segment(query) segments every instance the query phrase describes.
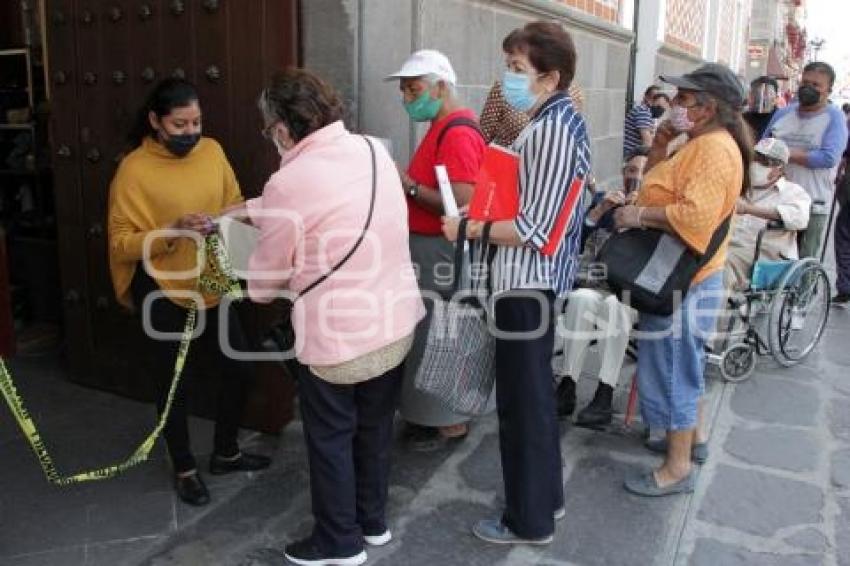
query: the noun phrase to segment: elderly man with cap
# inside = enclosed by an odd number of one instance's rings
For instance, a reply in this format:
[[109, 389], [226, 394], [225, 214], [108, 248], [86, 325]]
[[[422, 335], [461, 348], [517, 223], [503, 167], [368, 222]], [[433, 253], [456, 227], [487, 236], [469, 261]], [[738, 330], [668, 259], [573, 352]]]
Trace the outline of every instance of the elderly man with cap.
[[[398, 80], [404, 108], [413, 122], [428, 123], [429, 128], [417, 149], [406, 171], [399, 169], [408, 203], [411, 257], [416, 268], [421, 291], [432, 296], [436, 293], [448, 299], [451, 292], [451, 271], [453, 267], [453, 245], [443, 238], [441, 218], [444, 213], [435, 170], [436, 165], [445, 165], [458, 207], [469, 203], [486, 147], [475, 113], [461, 104], [456, 95], [457, 77], [448, 58], [436, 50], [420, 50], [411, 55], [397, 72], [389, 76], [386, 80]], [[435, 398], [415, 389], [414, 380], [426, 343], [433, 303], [426, 295], [425, 301], [428, 314], [417, 329], [413, 347], [406, 362], [400, 412], [407, 425], [405, 436], [410, 448], [421, 451], [437, 450], [447, 440], [463, 438], [467, 433], [467, 417], [453, 413]]]
[[[656, 447], [666, 452], [664, 464], [656, 470], [639, 470], [629, 475], [625, 483], [626, 490], [641, 496], [660, 496], [694, 491], [696, 475], [690, 460], [704, 458], [705, 440], [698, 428], [698, 407], [704, 391], [705, 343], [712, 331], [724, 302], [723, 272], [728, 248], [728, 220], [734, 212], [742, 190], [747, 187], [753, 143], [740, 111], [744, 98], [743, 88], [735, 74], [724, 65], [709, 63], [684, 76], [660, 78], [678, 89], [667, 121], [660, 126], [652, 147], [642, 187], [634, 204], [619, 208], [615, 213], [615, 227], [620, 228], [645, 228], [664, 231], [704, 258], [679, 308], [670, 317], [641, 311], [638, 330], [638, 384], [644, 423], [653, 429], [667, 429], [666, 441]], [[669, 140], [685, 132], [689, 140], [674, 155], [666, 156]], [[713, 253], [707, 253], [713, 240], [722, 242]]]
[[768, 259], [798, 259], [798, 249], [795, 231], [807, 228], [812, 200], [805, 189], [785, 178], [784, 171], [790, 157], [790, 150], [783, 141], [772, 138], [765, 138], [756, 144], [753, 162], [750, 167], [750, 186], [737, 203], [735, 227], [729, 247], [725, 274], [726, 288], [741, 289], [747, 286], [758, 234], [770, 221], [782, 221], [786, 231], [771, 231], [765, 234], [761, 248], [761, 257]]

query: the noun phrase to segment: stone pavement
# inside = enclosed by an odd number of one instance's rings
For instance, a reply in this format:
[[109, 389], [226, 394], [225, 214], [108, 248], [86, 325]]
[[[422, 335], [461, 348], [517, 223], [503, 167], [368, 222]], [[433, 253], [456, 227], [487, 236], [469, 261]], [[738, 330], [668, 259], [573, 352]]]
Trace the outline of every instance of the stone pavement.
[[[471, 536], [469, 528], [476, 519], [496, 514], [502, 499], [495, 418], [482, 418], [465, 442], [432, 455], [412, 453], [396, 447], [389, 514], [395, 541], [383, 549], [369, 550], [370, 563], [379, 566], [411, 565], [711, 565], [807, 565], [850, 566], [850, 376], [845, 368], [850, 364], [850, 312], [835, 310], [821, 347], [798, 369], [778, 369], [766, 358], [750, 381], [735, 387], [710, 379], [711, 459], [702, 469], [696, 494], [650, 501], [626, 494], [620, 484], [629, 465], [651, 465], [659, 460], [641, 447], [641, 433], [618, 426], [605, 433], [565, 426], [563, 440], [567, 517], [558, 524], [554, 544], [544, 548], [507, 548], [484, 544]], [[305, 456], [299, 423], [292, 423], [279, 438], [247, 433], [242, 441], [250, 448], [275, 455], [275, 465], [266, 472], [238, 477], [207, 478], [215, 501], [201, 511], [181, 505], [171, 491], [164, 451], [158, 446], [152, 462], [109, 482], [63, 488], [48, 487], [4, 406], [0, 409], [0, 564], [11, 566], [219, 565], [260, 566], [284, 563], [283, 545], [308, 531], [311, 523]], [[124, 457], [153, 424], [152, 407], [68, 384], [55, 359], [15, 359], [12, 370], [62, 471], [98, 466]], [[210, 423], [193, 421], [195, 445], [201, 455], [211, 443]], [[616, 405], [623, 408], [632, 367], [625, 367]], [[587, 378], [580, 382], [580, 401], [587, 402], [596, 383]]]

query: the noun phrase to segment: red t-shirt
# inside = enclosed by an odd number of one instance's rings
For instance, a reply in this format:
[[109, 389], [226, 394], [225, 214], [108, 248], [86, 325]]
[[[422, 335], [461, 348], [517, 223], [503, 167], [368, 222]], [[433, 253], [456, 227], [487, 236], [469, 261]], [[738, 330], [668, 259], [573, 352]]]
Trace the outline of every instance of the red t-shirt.
[[[434, 166], [445, 165], [451, 182], [474, 184], [483, 159], [486, 145], [481, 135], [468, 125], [456, 125], [447, 132], [438, 149], [437, 141], [440, 134], [447, 124], [454, 119], [462, 117], [477, 120], [475, 113], [467, 108], [452, 113], [440, 120], [433, 123], [415, 152], [407, 171], [411, 178], [420, 185], [420, 191], [439, 190]], [[412, 199], [408, 197], [409, 227], [412, 233], [424, 235], [438, 235], [442, 233], [440, 216], [421, 206]]]

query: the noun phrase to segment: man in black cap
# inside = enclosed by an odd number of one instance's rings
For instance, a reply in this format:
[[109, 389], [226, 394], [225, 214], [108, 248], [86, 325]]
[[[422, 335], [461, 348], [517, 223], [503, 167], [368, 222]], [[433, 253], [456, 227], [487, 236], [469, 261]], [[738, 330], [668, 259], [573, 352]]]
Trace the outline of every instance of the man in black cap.
[[765, 130], [776, 112], [776, 101], [778, 94], [778, 82], [774, 78], [767, 76], [761, 76], [752, 81], [750, 86], [749, 103], [749, 110], [742, 115], [752, 129], [755, 141], [761, 139]]

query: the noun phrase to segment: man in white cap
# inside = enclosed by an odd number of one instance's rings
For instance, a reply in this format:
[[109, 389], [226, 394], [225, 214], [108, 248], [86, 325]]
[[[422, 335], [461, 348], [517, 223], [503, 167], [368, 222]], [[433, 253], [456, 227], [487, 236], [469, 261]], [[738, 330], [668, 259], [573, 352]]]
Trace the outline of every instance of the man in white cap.
[[773, 138], [764, 138], [755, 145], [754, 160], [750, 167], [751, 186], [741, 198], [737, 206], [734, 232], [729, 246], [725, 274], [726, 288], [743, 289], [748, 285], [751, 268], [753, 264], [757, 235], [770, 221], [781, 221], [786, 230], [767, 232], [763, 238], [760, 257], [767, 259], [798, 259], [798, 249], [795, 231], [805, 230], [808, 225], [812, 200], [806, 190], [785, 178], [785, 168], [790, 158], [790, 150], [783, 141]]
[[[413, 122], [430, 122], [430, 126], [406, 170], [399, 170], [408, 203], [411, 258], [417, 269], [420, 289], [430, 294], [436, 292], [447, 298], [451, 295], [451, 267], [453, 263], [453, 245], [443, 237], [441, 217], [444, 213], [435, 170], [436, 165], [445, 165], [458, 206], [465, 206], [470, 200], [486, 146], [474, 112], [462, 106], [456, 96], [457, 77], [447, 57], [436, 50], [422, 50], [414, 53], [406, 60], [399, 71], [389, 76], [386, 80], [398, 80], [404, 108]], [[429, 315], [419, 325], [411, 352], [407, 360], [401, 403], [401, 415], [408, 424], [405, 437], [411, 448], [421, 451], [435, 450], [448, 440], [466, 436], [468, 418], [451, 412], [435, 398], [415, 389], [414, 380], [426, 343], [434, 301], [425, 300]]]

